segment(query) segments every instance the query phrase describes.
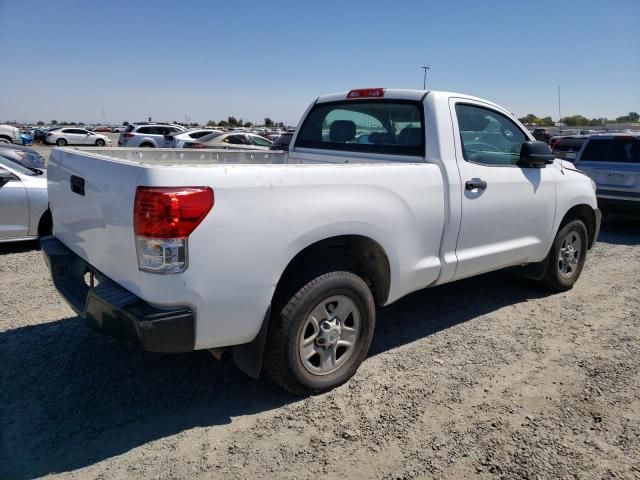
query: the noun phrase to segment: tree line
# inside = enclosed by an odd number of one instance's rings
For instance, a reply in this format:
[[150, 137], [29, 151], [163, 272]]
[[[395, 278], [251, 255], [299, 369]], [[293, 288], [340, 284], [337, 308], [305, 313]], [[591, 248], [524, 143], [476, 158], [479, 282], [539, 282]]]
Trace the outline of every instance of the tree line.
[[[597, 126], [616, 123], [620, 123], [624, 124], [629, 123], [636, 123], [640, 121], [640, 115], [636, 112], [629, 112], [629, 114], [625, 116], [621, 116], [614, 119], [609, 119], [605, 117], [595, 118], [590, 119], [582, 115], [576, 115], [563, 117], [560, 122], [567, 126], [577, 127], [586, 126]], [[518, 119], [524, 124], [544, 126], [551, 126], [556, 125], [551, 116], [548, 116], [540, 118], [533, 114], [529, 114]]]
[[[221, 120], [217, 122], [214, 120], [210, 120], [206, 122], [206, 126], [211, 127], [245, 127], [249, 128], [258, 125], [248, 121], [245, 122], [242, 118], [238, 119], [234, 116], [230, 116], [225, 120]], [[274, 122], [271, 118], [266, 117], [263, 124], [259, 126], [264, 126], [268, 128], [272, 128], [276, 127], [283, 128], [286, 126], [283, 122]], [[49, 122], [49, 125], [54, 125], [84, 126], [86, 123], [71, 121], [59, 121], [55, 119]], [[171, 123], [191, 127], [198, 127], [199, 123], [187, 123], [175, 121]], [[40, 121], [36, 122], [38, 126], [44, 126], [46, 122]], [[125, 121], [121, 124], [124, 126], [129, 126], [129, 121]]]

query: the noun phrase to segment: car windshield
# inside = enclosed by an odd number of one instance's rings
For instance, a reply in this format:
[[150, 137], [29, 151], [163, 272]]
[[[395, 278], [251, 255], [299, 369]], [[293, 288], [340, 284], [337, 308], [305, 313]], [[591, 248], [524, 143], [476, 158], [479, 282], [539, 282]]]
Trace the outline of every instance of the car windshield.
[[0, 167], [6, 167], [11, 169], [14, 171], [27, 176], [35, 176], [40, 175], [44, 172], [36, 168], [28, 168], [22, 165], [15, 160], [0, 155]]

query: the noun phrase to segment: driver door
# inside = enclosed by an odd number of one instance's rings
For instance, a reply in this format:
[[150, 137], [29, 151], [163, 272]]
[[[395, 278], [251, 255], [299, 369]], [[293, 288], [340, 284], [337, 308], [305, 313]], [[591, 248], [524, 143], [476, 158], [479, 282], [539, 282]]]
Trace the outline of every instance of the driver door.
[[457, 266], [453, 279], [459, 279], [517, 264], [542, 260], [546, 255], [555, 215], [556, 195], [553, 168], [521, 167], [517, 165], [521, 144], [531, 139], [507, 114], [490, 105], [465, 99], [451, 99], [450, 104], [456, 142], [456, 159], [461, 180], [462, 214], [460, 229], [456, 248]]
[[0, 240], [24, 237], [28, 236], [29, 230], [29, 213], [27, 193], [23, 183], [18, 176], [0, 166]]

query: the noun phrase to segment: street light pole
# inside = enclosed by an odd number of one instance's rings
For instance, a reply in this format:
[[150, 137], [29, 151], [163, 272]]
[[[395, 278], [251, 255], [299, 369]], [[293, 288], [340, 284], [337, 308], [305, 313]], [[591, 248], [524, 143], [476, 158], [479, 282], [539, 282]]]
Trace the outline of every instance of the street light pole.
[[[560, 124], [562, 123], [561, 108], [561, 96], [560, 85], [558, 85], [558, 104], [559, 122]], [[562, 130], [562, 125], [559, 125], [560, 131], [561, 132]]]
[[420, 67], [424, 70], [423, 83], [423, 90], [426, 90], [426, 83], [427, 71], [431, 69], [431, 67], [429, 66], [424, 66]]

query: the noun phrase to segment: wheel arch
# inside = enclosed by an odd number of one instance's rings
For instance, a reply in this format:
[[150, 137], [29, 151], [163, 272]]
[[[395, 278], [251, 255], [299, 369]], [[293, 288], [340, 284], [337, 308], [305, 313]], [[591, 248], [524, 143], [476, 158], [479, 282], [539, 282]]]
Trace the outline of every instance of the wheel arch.
[[367, 284], [371, 290], [377, 304], [384, 305], [389, 295], [391, 278], [389, 257], [383, 247], [376, 241], [365, 235], [349, 234], [328, 237], [310, 244], [298, 252], [288, 263], [279, 278], [273, 295], [272, 306], [277, 308], [280, 297], [295, 293], [292, 289], [299, 288], [300, 284], [310, 280], [316, 276], [334, 269], [345, 269], [359, 275]]
[[564, 215], [560, 223], [558, 230], [568, 223], [573, 220], [581, 220], [585, 225], [587, 229], [588, 239], [588, 248], [591, 249], [596, 239], [597, 227], [597, 223], [596, 214], [593, 208], [587, 204], [578, 204], [571, 207]]

